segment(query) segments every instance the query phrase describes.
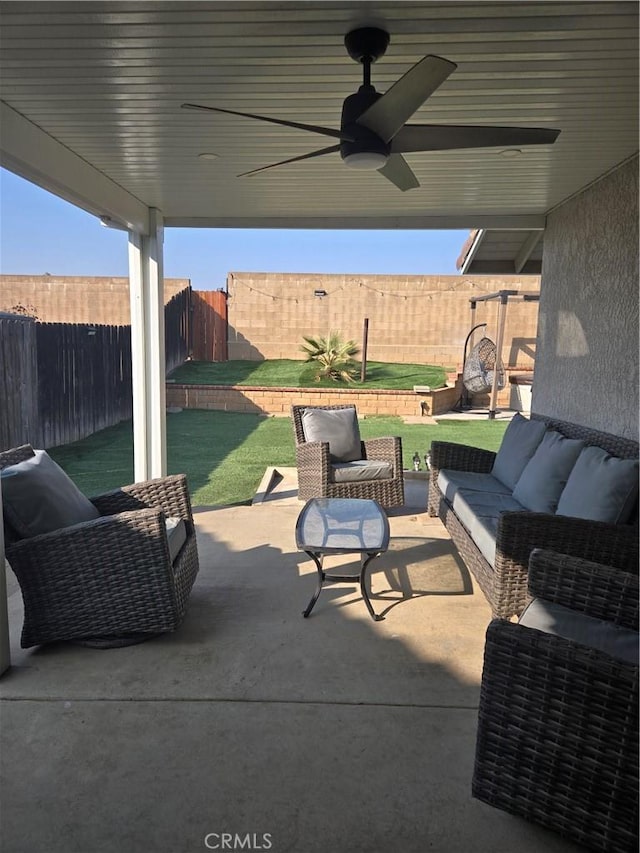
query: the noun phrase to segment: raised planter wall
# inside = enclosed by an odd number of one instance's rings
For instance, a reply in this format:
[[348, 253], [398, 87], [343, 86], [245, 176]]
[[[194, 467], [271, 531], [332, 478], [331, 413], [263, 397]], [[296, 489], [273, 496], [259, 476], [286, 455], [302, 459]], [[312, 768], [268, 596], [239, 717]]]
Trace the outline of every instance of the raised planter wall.
[[424, 393], [388, 390], [276, 388], [257, 386], [230, 386], [188, 385], [167, 383], [166, 400], [169, 407], [204, 409], [255, 413], [282, 416], [289, 415], [291, 405], [326, 405], [355, 404], [360, 415], [381, 415], [412, 416], [440, 414], [450, 410], [460, 396], [459, 387], [448, 387]]

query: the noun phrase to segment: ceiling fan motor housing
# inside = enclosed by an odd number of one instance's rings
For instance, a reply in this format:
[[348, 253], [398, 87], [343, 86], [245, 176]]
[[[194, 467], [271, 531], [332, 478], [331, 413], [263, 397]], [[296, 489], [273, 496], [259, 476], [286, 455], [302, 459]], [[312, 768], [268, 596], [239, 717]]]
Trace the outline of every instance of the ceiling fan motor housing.
[[357, 124], [357, 120], [381, 95], [375, 91], [374, 86], [360, 86], [356, 93], [347, 97], [343, 103], [341, 123], [341, 130], [350, 136], [354, 141], [342, 140], [340, 144], [340, 154], [345, 164], [352, 168], [370, 170], [383, 168], [390, 154], [390, 146], [374, 133], [361, 125]]
[[345, 35], [344, 41], [348, 54], [354, 61], [363, 63], [367, 61], [373, 63], [385, 53], [390, 41], [389, 33], [379, 28], [373, 27], [362, 27], [351, 31]]

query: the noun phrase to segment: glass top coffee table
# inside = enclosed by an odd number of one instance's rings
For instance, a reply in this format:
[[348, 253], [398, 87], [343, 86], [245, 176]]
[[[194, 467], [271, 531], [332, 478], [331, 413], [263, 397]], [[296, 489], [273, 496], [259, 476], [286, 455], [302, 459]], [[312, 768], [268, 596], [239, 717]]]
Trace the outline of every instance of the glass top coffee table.
[[[295, 532], [297, 547], [309, 555], [315, 562], [318, 574], [317, 588], [303, 615], [309, 617], [325, 583], [337, 583], [352, 582], [359, 579], [362, 596], [372, 619], [379, 621], [384, 618], [375, 614], [368, 595], [366, 585], [366, 570], [374, 558], [387, 550], [389, 542], [389, 522], [382, 508], [375, 500], [330, 498], [313, 498], [306, 503], [297, 520]], [[328, 574], [323, 570], [323, 557], [328, 554], [345, 554], [360, 553], [361, 565], [359, 573], [346, 575]]]

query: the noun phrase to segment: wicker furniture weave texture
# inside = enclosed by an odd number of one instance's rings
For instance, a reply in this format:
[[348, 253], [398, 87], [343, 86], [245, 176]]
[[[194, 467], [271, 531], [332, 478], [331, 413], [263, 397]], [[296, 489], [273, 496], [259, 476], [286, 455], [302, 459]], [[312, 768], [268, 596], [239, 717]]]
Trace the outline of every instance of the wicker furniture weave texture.
[[[475, 797], [494, 806], [542, 824], [571, 839], [596, 850], [625, 853], [638, 850], [638, 667], [565, 639], [502, 620], [495, 620], [488, 627], [480, 700], [478, 733], [472, 791]], [[612, 568], [545, 551], [533, 551], [530, 566], [530, 594], [638, 631], [638, 577]]]
[[[528, 588], [528, 562], [531, 551], [537, 546], [637, 573], [639, 557], [637, 515], [635, 524], [612, 524], [534, 512], [506, 512], [502, 514], [497, 530], [495, 566], [488, 563], [438, 487], [437, 480], [441, 468], [486, 473], [491, 471], [496, 454], [479, 448], [444, 442], [433, 442], [431, 448], [431, 471], [428, 502], [428, 515], [440, 517], [465, 564], [475, 578], [491, 606], [493, 615], [507, 619], [522, 612], [531, 598]], [[638, 457], [638, 442], [570, 423], [532, 414], [532, 419], [544, 421], [548, 428], [556, 430], [567, 437], [600, 447], [615, 456], [634, 459]]]
[[306, 406], [292, 406], [291, 411], [296, 447], [296, 459], [298, 479], [298, 499], [303, 500], [322, 497], [343, 498], [374, 499], [384, 507], [402, 506], [404, 502], [404, 488], [401, 441], [399, 437], [386, 437], [366, 440], [362, 442], [362, 458], [391, 462], [393, 469], [393, 475], [391, 479], [333, 483], [328, 442], [306, 442], [302, 424], [302, 413], [309, 408], [316, 408], [329, 410], [353, 408], [347, 405], [313, 407]]
[[[185, 475], [175, 475], [128, 486], [90, 499], [101, 514], [100, 518], [45, 534], [23, 539], [5, 523], [6, 556], [19, 581], [24, 601], [25, 613], [21, 641], [23, 647], [63, 640], [78, 640], [97, 647], [110, 647], [130, 644], [176, 628], [183, 619], [187, 601], [199, 568], [196, 536]], [[172, 565], [169, 553], [164, 517], [180, 518], [185, 522], [187, 539]], [[34, 455], [30, 445], [0, 453], [0, 469]]]

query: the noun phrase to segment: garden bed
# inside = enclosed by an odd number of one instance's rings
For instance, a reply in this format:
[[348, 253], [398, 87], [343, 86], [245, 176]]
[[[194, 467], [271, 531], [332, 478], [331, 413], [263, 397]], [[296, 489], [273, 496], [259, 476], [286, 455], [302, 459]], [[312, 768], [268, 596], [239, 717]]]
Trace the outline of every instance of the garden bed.
[[[302, 360], [286, 359], [271, 359], [262, 361], [242, 360], [233, 360], [222, 362], [187, 361], [171, 372], [167, 381], [182, 385], [236, 386], [301, 388], [336, 388], [336, 382], [330, 379], [315, 380], [314, 366]], [[337, 386], [360, 388], [410, 391], [418, 384], [440, 389], [446, 385], [447, 372], [442, 367], [424, 364], [389, 363], [369, 361], [367, 365], [365, 383], [359, 382], [359, 375], [353, 384]]]

